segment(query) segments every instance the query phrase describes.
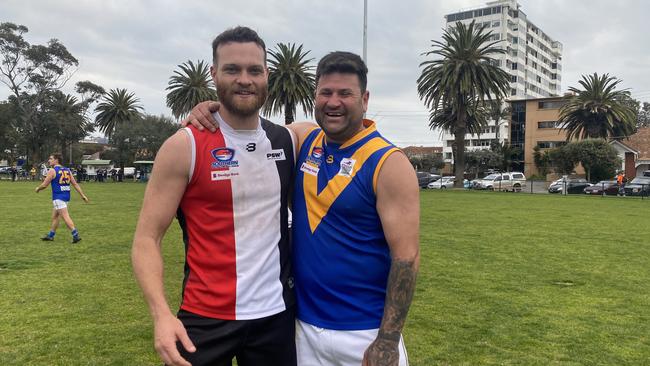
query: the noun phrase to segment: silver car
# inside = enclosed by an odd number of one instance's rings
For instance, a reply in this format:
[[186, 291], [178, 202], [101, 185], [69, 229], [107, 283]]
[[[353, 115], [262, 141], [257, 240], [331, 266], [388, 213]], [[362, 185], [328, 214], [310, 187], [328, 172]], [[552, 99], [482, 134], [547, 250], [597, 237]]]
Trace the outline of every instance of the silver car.
[[442, 189], [453, 188], [454, 184], [455, 177], [453, 176], [446, 176], [428, 184], [426, 188], [433, 189]]

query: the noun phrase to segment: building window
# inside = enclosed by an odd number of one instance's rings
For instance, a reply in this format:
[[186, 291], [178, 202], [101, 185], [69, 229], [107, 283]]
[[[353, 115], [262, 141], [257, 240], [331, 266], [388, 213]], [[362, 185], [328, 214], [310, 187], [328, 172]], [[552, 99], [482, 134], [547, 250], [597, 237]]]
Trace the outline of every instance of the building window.
[[511, 96], [516, 96], [517, 92], [517, 90], [513, 88], [511, 90]]
[[511, 69], [513, 70], [517, 70], [518, 68], [518, 64], [515, 62], [514, 61], [511, 65]]
[[537, 141], [537, 146], [542, 149], [552, 148], [556, 148], [561, 146], [566, 145], [566, 141]]
[[517, 76], [515, 75], [511, 75], [511, 82], [516, 83], [517, 81]]
[[538, 109], [559, 109], [566, 103], [563, 101], [542, 101], [538, 102]]
[[500, 21], [496, 21], [492, 22], [492, 27], [499, 27], [500, 25]]
[[556, 121], [542, 121], [538, 122], [538, 128], [541, 129], [548, 129], [559, 128], [558, 122]]

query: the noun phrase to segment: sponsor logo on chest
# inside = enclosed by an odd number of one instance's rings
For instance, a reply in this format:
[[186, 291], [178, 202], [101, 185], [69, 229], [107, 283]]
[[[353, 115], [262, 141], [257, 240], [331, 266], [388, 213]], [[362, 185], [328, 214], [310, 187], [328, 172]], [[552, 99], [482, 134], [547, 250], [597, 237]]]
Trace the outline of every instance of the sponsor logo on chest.
[[266, 159], [272, 161], [279, 161], [286, 160], [285, 156], [284, 151], [283, 149], [276, 149], [270, 151], [266, 153]]

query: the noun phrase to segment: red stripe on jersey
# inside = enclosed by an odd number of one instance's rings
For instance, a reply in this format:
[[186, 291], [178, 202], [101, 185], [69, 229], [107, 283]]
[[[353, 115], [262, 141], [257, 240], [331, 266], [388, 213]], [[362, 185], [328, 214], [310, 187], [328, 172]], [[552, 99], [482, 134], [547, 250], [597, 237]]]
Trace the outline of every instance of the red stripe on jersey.
[[186, 249], [186, 261], [187, 269], [181, 309], [207, 317], [229, 320], [236, 319], [236, 304], [237, 284], [235, 236], [231, 180], [227, 179], [214, 179], [213, 171], [227, 172], [227, 170], [215, 169], [211, 164], [218, 160], [210, 153], [215, 149], [226, 147], [225, 140], [220, 130], [215, 133], [199, 132], [192, 127], [196, 148], [194, 171], [180, 204], [180, 208], [185, 218], [185, 228], [187, 236]]

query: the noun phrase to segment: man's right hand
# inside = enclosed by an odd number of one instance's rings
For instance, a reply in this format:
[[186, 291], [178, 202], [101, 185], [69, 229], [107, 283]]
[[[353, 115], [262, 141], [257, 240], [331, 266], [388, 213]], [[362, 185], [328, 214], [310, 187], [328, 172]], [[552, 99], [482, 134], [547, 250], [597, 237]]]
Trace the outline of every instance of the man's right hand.
[[154, 326], [155, 348], [157, 352], [165, 364], [171, 366], [190, 366], [192, 365], [179, 354], [176, 343], [178, 340], [186, 350], [191, 353], [196, 351], [195, 347], [187, 334], [186, 330], [180, 320], [170, 314], [156, 321]]
[[206, 128], [212, 132], [215, 132], [218, 127], [217, 123], [211, 114], [220, 110], [220, 103], [212, 101], [204, 101], [195, 106], [190, 113], [190, 115], [181, 122], [181, 126], [185, 127], [191, 124], [200, 131], [202, 131]]

